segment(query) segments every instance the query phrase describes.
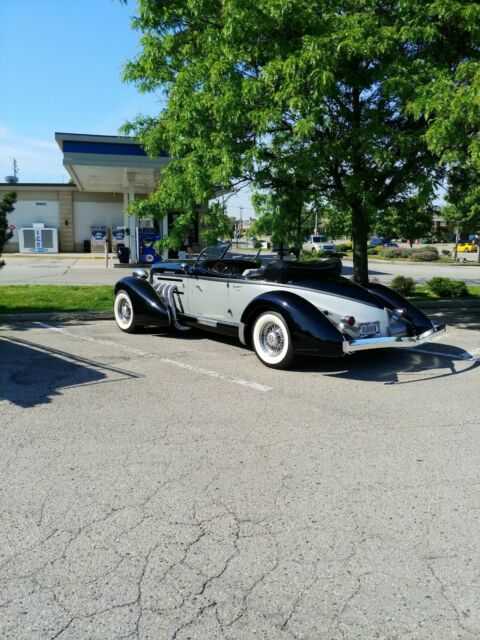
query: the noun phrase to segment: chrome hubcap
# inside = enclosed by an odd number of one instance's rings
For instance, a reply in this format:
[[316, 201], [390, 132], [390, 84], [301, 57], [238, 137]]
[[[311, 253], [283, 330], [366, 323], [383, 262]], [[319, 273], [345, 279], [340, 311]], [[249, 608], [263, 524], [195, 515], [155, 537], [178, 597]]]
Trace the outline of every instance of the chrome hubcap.
[[278, 355], [283, 349], [285, 342], [282, 329], [279, 325], [272, 323], [267, 323], [262, 328], [260, 335], [260, 343], [264, 351], [271, 355]]
[[126, 300], [123, 300], [120, 305], [119, 311], [119, 315], [120, 315], [122, 321], [126, 323], [130, 320], [131, 314], [131, 310], [130, 306]]

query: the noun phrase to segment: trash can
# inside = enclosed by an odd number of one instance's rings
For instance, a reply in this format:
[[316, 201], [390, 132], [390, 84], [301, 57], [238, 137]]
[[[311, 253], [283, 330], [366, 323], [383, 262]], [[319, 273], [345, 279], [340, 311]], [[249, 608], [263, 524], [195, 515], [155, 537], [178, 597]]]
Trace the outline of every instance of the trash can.
[[91, 253], [91, 241], [87, 239], [83, 241], [83, 247], [84, 253]]
[[118, 244], [117, 247], [117, 255], [120, 263], [123, 264], [128, 264], [129, 262], [130, 253], [130, 249], [124, 245], [122, 244]]

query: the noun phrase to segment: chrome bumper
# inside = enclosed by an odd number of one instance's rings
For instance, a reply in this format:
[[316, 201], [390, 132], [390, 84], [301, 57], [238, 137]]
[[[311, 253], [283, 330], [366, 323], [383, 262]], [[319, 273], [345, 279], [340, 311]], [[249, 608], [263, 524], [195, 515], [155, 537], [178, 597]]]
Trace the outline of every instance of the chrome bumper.
[[446, 332], [446, 324], [442, 324], [434, 325], [433, 328], [417, 336], [407, 337], [384, 337], [360, 339], [346, 340], [343, 343], [343, 352], [346, 354], [368, 349], [387, 348], [397, 348], [414, 347], [430, 340], [435, 334]]

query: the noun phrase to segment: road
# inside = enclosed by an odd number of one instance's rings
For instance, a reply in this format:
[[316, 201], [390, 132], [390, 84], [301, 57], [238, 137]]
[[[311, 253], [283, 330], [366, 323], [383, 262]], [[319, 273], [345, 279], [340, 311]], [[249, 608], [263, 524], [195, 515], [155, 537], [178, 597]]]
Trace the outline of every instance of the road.
[[[112, 285], [121, 277], [131, 272], [131, 268], [119, 268], [114, 266], [117, 262], [116, 258], [109, 261], [109, 268], [105, 267], [104, 260], [85, 257], [76, 257], [72, 254], [67, 257], [52, 257], [48, 256], [30, 257], [13, 257], [5, 256], [6, 266], [0, 269], [0, 284], [87, 284]], [[413, 277], [417, 283], [422, 284], [431, 277], [438, 275], [463, 280], [471, 284], [480, 284], [480, 265], [472, 261], [467, 264], [458, 263], [450, 265], [421, 263], [412, 263], [396, 264], [371, 260], [369, 267], [370, 277], [387, 284], [396, 275], [404, 275]], [[352, 261], [348, 259], [343, 259], [343, 274], [347, 276], [352, 275]]]
[[234, 342], [197, 334], [121, 334], [111, 321], [4, 324], [0, 330], [1, 397], [0, 636], [3, 640], [111, 640], [121, 638], [144, 640], [312, 640], [335, 639], [472, 640], [480, 637], [480, 422], [478, 416], [480, 323], [477, 310], [450, 310], [448, 335], [418, 351], [374, 351], [338, 361], [304, 360], [288, 372], [266, 369], [252, 353]]

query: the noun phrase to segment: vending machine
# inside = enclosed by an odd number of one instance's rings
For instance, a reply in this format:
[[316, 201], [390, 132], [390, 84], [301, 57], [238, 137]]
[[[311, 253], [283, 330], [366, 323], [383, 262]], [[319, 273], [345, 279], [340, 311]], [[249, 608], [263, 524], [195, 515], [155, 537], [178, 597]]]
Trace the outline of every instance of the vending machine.
[[161, 254], [157, 252], [154, 245], [160, 238], [159, 233], [153, 228], [139, 228], [139, 245], [140, 249], [139, 262], [145, 264], [157, 262], [163, 259]]

